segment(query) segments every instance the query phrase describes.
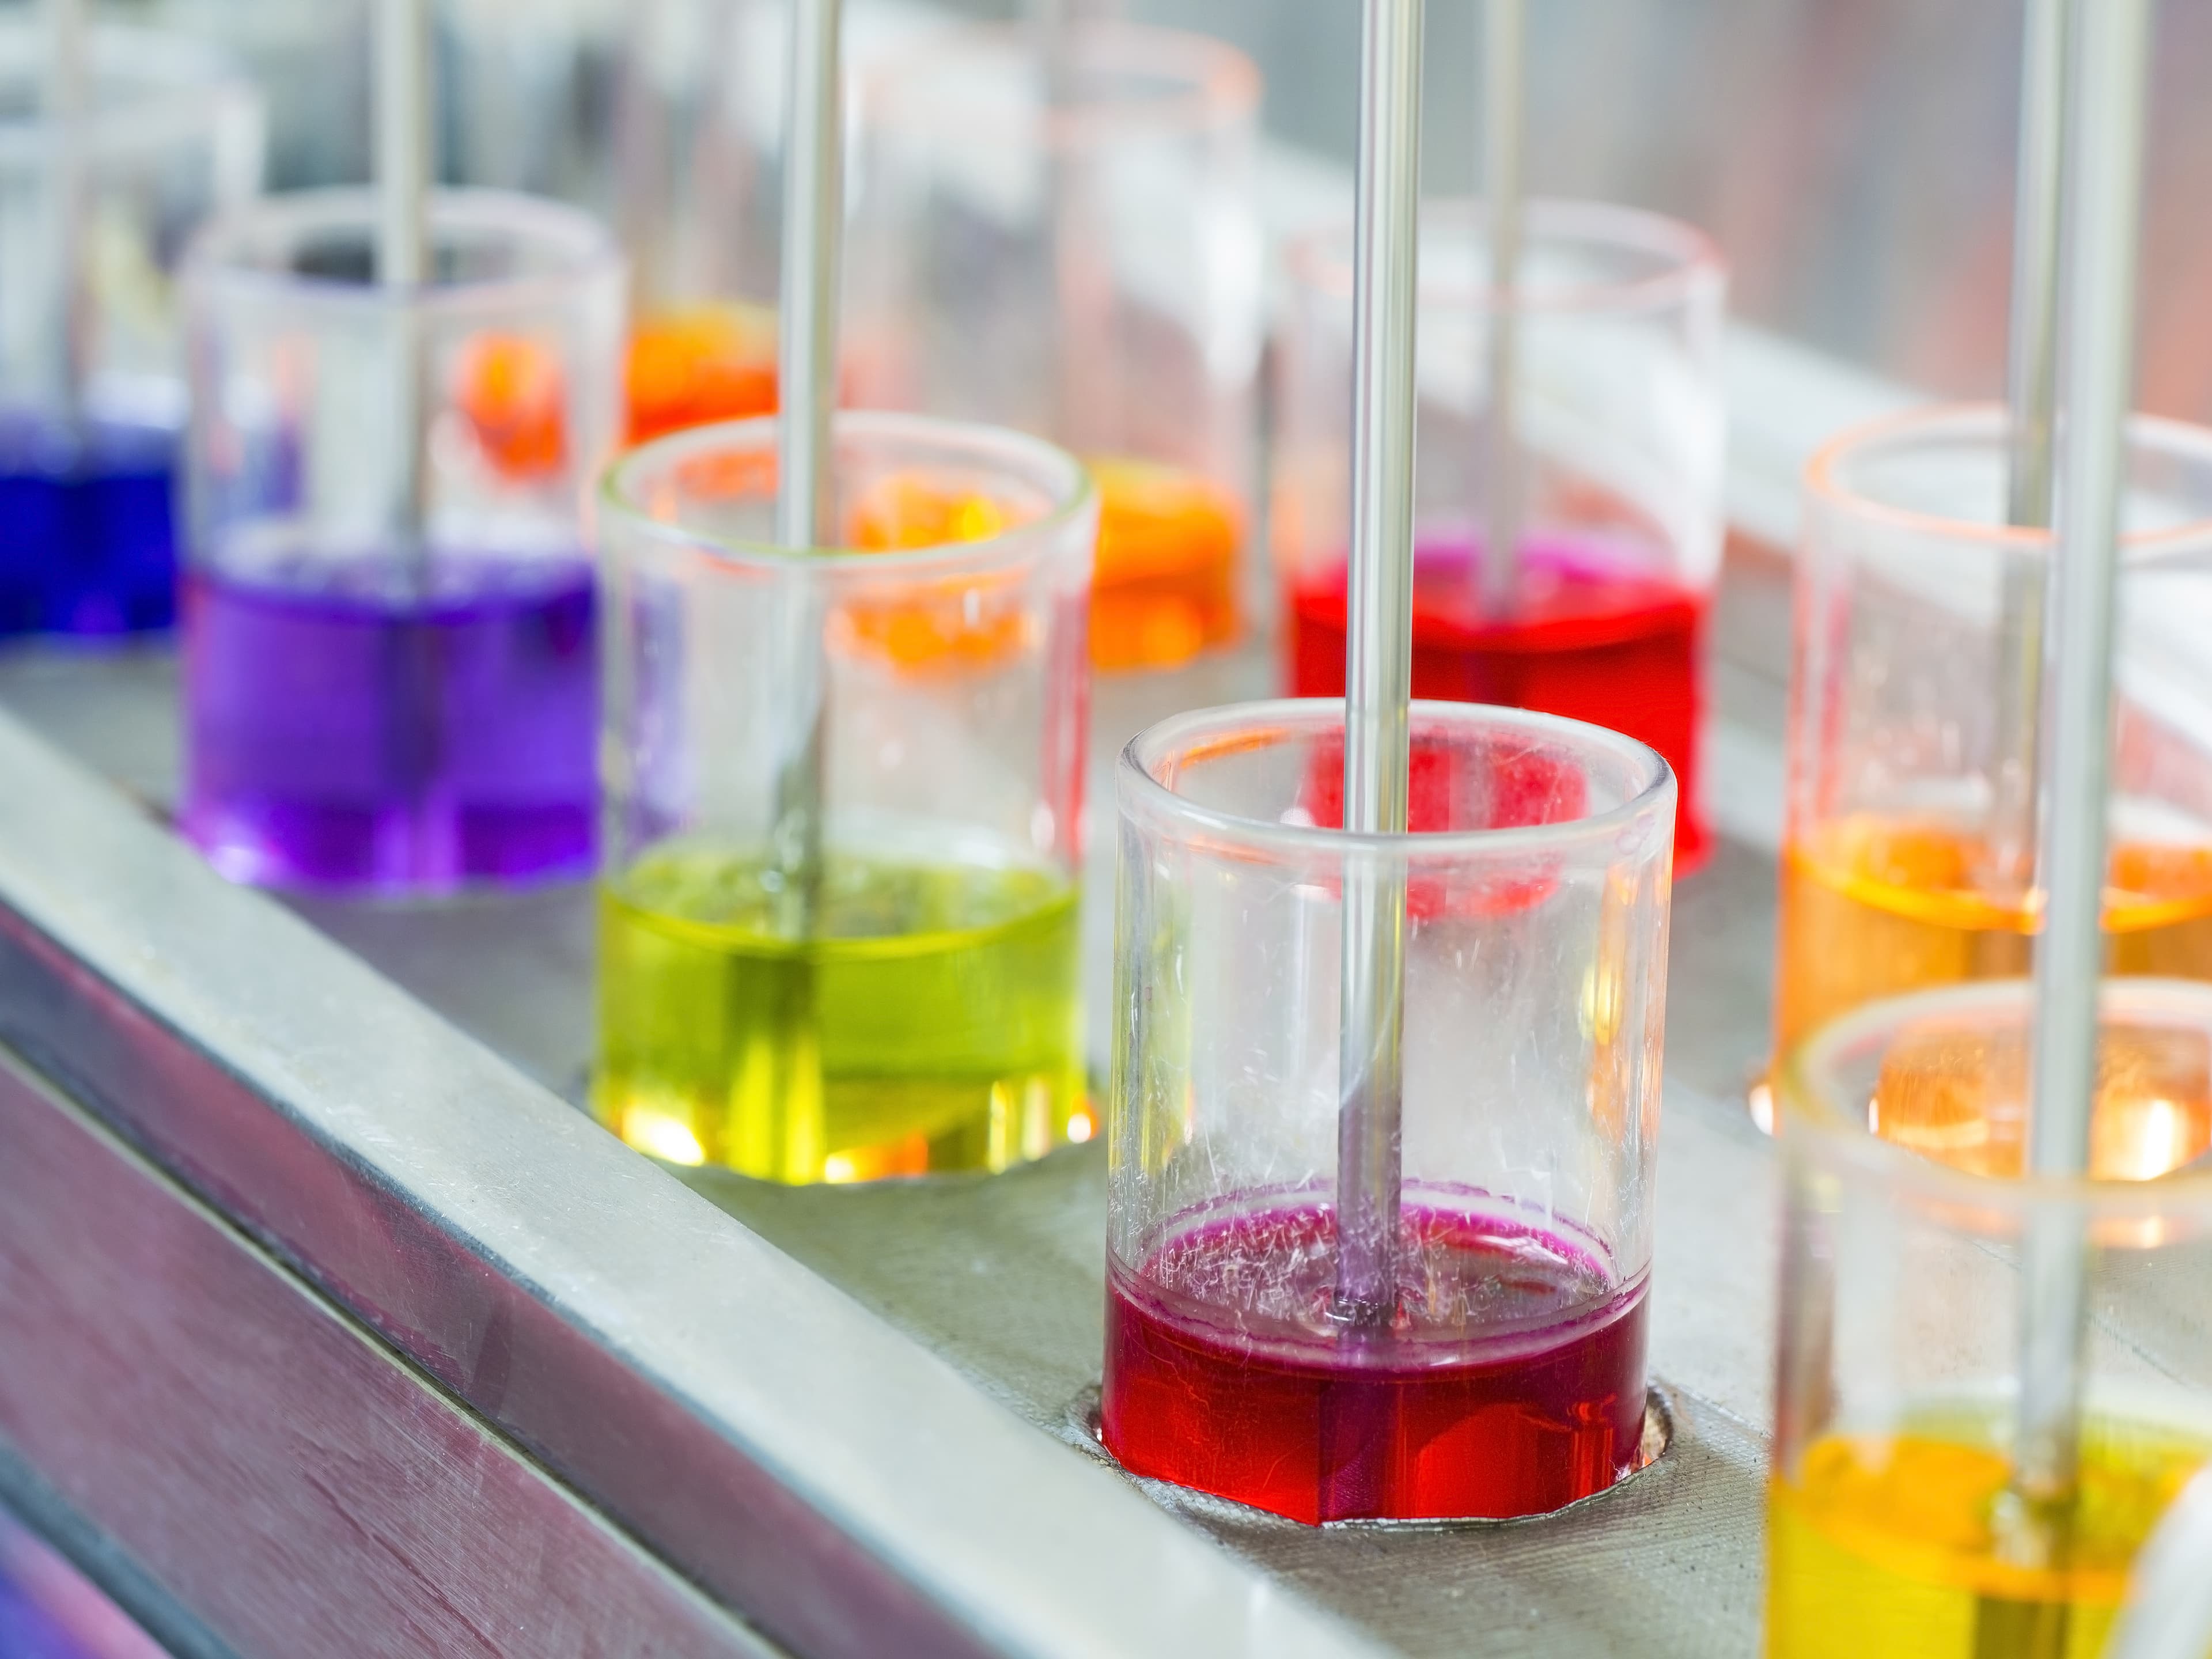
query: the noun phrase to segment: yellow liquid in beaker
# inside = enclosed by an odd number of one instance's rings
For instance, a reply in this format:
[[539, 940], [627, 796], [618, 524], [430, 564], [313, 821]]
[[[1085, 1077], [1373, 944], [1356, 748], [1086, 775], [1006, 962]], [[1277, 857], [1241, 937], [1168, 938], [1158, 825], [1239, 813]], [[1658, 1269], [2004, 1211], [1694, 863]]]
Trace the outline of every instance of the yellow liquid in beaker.
[[591, 1092], [597, 1116], [635, 1147], [676, 1164], [721, 1165], [758, 1178], [799, 1184], [1007, 1168], [1091, 1133], [1083, 1084], [1076, 891], [1058, 872], [1000, 864], [924, 864], [835, 852], [827, 856], [815, 935], [801, 941], [777, 936], [770, 871], [757, 854], [678, 846], [652, 854], [604, 890], [601, 906], [600, 1060]]
[[2079, 1495], [2063, 1567], [2022, 1566], [2003, 1559], [2000, 1534], [2008, 1476], [1996, 1415], [1960, 1415], [1890, 1437], [1824, 1437], [1806, 1450], [1796, 1475], [1770, 1483], [1766, 1651], [1769, 1659], [2033, 1659], [2019, 1632], [2052, 1626], [2062, 1606], [2066, 1659], [2097, 1659], [2124, 1596], [2130, 1565], [2163, 1513], [2212, 1450], [2206, 1437], [2132, 1419], [2093, 1417], [2085, 1428]]
[[[1976, 884], [1986, 860], [1983, 838], [1939, 824], [1857, 816], [1831, 823], [1784, 850], [1777, 988], [1777, 1053], [1782, 1053], [1829, 1020], [1880, 998], [1971, 981], [2028, 975], [2036, 915], [2024, 896], [1983, 891]], [[2105, 926], [2110, 937], [2108, 972], [2212, 981], [2212, 847], [2172, 846], [2123, 840], [2113, 846]]]

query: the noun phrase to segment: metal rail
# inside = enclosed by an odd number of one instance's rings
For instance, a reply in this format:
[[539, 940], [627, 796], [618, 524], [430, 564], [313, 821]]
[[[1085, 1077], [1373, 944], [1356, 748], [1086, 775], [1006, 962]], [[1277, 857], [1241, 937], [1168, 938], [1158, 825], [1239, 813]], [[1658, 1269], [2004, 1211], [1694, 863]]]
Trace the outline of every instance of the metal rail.
[[[309, 1632], [288, 1645], [240, 1618], [215, 1628], [244, 1656], [450, 1650], [542, 1656], [611, 1650], [575, 1632], [543, 1640], [556, 1553], [532, 1576], [507, 1539], [555, 1539], [543, 1504], [644, 1547], [637, 1574], [685, 1580], [788, 1650], [808, 1656], [1163, 1654], [1337, 1656], [1370, 1651], [1361, 1638], [1179, 1527], [1112, 1476], [1024, 1426], [932, 1355], [659, 1171], [273, 902], [224, 884], [123, 797], [0, 717], [0, 1036], [47, 1086], [14, 1078], [0, 1121], [0, 1181], [66, 1157], [69, 1178], [33, 1183], [77, 1218], [11, 1189], [0, 1208], [0, 1350], [39, 1352], [39, 1366], [1, 1366], [0, 1437], [167, 1577], [203, 1617], [226, 1608], [204, 1515], [337, 1516], [366, 1529], [236, 1531], [229, 1565]], [[274, 1261], [343, 1319], [319, 1315], [376, 1363], [307, 1376], [285, 1326], [241, 1315], [230, 1280], [253, 1281], [299, 1324], [302, 1290], [268, 1285]], [[131, 1380], [164, 1351], [234, 1438], [205, 1462], [174, 1457]], [[367, 1647], [362, 1628], [314, 1625], [325, 1602], [408, 1624], [448, 1601], [479, 1613], [476, 1647]], [[374, 1571], [394, 1528], [445, 1535], [448, 1582], [403, 1549], [412, 1572]], [[112, 1437], [68, 1427], [106, 1397], [122, 1401]], [[667, 1651], [737, 1651], [726, 1619], [714, 1634]], [[468, 1521], [444, 1520], [457, 1492], [472, 1496]], [[320, 1506], [296, 1487], [320, 1463]], [[205, 1267], [177, 1267], [188, 1235]]]

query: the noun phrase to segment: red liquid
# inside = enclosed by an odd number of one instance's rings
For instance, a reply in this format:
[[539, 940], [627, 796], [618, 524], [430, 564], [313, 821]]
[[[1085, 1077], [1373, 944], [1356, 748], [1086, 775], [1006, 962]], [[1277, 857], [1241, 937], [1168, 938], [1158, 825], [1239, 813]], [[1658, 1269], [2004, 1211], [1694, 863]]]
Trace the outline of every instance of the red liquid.
[[1406, 1211], [1399, 1321], [1389, 1333], [1350, 1333], [1328, 1319], [1334, 1256], [1333, 1212], [1316, 1205], [1212, 1222], [1176, 1237], [1135, 1273], [1115, 1263], [1109, 1272], [1103, 1421], [1105, 1445], [1130, 1472], [1193, 1487], [1309, 1523], [1357, 1519], [1504, 1518], [1547, 1512], [1608, 1487], [1638, 1466], [1645, 1400], [1644, 1283], [1617, 1285], [1591, 1257], [1554, 1237], [1500, 1218], [1425, 1208]]
[[[1708, 836], [1698, 810], [1698, 731], [1702, 708], [1701, 639], [1709, 599], [1662, 577], [1626, 567], [1622, 555], [1596, 541], [1536, 540], [1522, 546], [1518, 608], [1509, 621], [1489, 621], [1480, 615], [1471, 572], [1475, 550], [1467, 540], [1426, 542], [1417, 550], [1413, 626], [1413, 695], [1417, 698], [1502, 704], [1577, 719], [1632, 736], [1656, 750], [1676, 771], [1680, 791], [1676, 861], [1679, 870], [1702, 856]], [[1291, 669], [1295, 695], [1333, 697], [1343, 696], [1346, 620], [1345, 572], [1340, 568], [1292, 587]]]

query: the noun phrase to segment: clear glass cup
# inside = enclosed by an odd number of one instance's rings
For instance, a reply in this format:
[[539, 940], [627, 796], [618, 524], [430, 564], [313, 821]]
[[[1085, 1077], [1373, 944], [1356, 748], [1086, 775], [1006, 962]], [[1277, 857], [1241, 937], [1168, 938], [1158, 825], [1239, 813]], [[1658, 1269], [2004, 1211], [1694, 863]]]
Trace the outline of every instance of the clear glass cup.
[[1077, 902], [1088, 680], [1084, 621], [1097, 497], [1078, 462], [1049, 445], [1011, 433], [905, 415], [847, 413], [836, 424], [837, 547], [796, 553], [773, 544], [777, 425], [770, 417], [694, 429], [637, 449], [610, 471], [599, 501], [605, 618], [605, 823], [596, 1114], [632, 1145], [665, 1160], [795, 1184], [1007, 1168], [1092, 1134], [1083, 1064]]
[[1263, 337], [1263, 245], [1255, 184], [1258, 70], [1231, 46], [1196, 35], [1114, 22], [1071, 27], [1063, 58], [1048, 58], [1043, 33], [1021, 25], [961, 30], [916, 44], [866, 76], [860, 87], [848, 292], [847, 395], [860, 405], [925, 410], [1047, 435], [1085, 458], [1101, 485], [1102, 528], [1094, 581], [1092, 655], [1101, 667], [1168, 666], [1233, 639], [1240, 630], [1254, 455], [1255, 382]]
[[39, 631], [105, 635], [167, 627], [173, 617], [175, 574], [173, 478], [185, 411], [183, 354], [173, 280], [186, 237], [204, 217], [247, 200], [260, 188], [264, 123], [256, 92], [223, 55], [187, 39], [138, 30], [100, 28], [90, 33], [84, 112], [72, 122], [60, 118], [44, 94], [44, 34], [36, 11], [0, 22], [0, 635]]
[[596, 701], [593, 569], [580, 517], [586, 487], [615, 442], [624, 277], [620, 255], [594, 221], [570, 209], [498, 192], [435, 191], [430, 203], [434, 278], [420, 289], [386, 289], [373, 281], [375, 204], [368, 191], [340, 191], [277, 197], [210, 227], [193, 251], [185, 278], [193, 388], [183, 634], [185, 775], [181, 825], [217, 868], [235, 880], [344, 892], [403, 894], [589, 874], [594, 862]]
[[[1705, 696], [1705, 622], [1723, 551], [1725, 412], [1720, 368], [1728, 276], [1714, 246], [1698, 230], [1653, 215], [1597, 204], [1538, 200], [1528, 204], [1523, 256], [1510, 304], [1494, 289], [1480, 205], [1443, 202], [1424, 210], [1419, 317], [1414, 695], [1540, 709], [1612, 727], [1652, 744], [1676, 771], [1683, 793], [1677, 854], [1686, 869], [1705, 852], [1698, 752]], [[1285, 600], [1286, 676], [1297, 696], [1342, 695], [1352, 399], [1352, 248], [1349, 223], [1306, 236], [1289, 252], [1289, 296], [1279, 341], [1270, 524]], [[1499, 318], [1510, 319], [1514, 347], [1510, 420], [1498, 421], [1493, 359]], [[1501, 500], [1517, 504], [1516, 557], [1493, 562], [1486, 553]]]
[[[1125, 1468], [1307, 1522], [1521, 1516], [1554, 1510], [1611, 1486], [1644, 1461], [1645, 1318], [1658, 1118], [1675, 782], [1662, 759], [1632, 738], [1547, 715], [1461, 704], [1414, 705], [1409, 835], [1363, 837], [1341, 831], [1342, 703], [1308, 701], [1237, 706], [1173, 717], [1133, 739], [1117, 769], [1121, 836], [1109, 1162], [1108, 1329], [1102, 1416], [1104, 1443]], [[1399, 1301], [1387, 1328], [1336, 1318], [1340, 994], [1345, 888], [1402, 884], [1407, 916]]]
[[[1840, 436], [1808, 467], [1789, 738], [1790, 777], [1776, 989], [1776, 1054], [1833, 1018], [1874, 1000], [1947, 983], [2027, 975], [2042, 902], [2033, 874], [2038, 694], [2024, 667], [2026, 642], [2040, 637], [2040, 597], [2050, 535], [2004, 525], [2004, 416], [1992, 406], [1921, 410]], [[2141, 418], [2130, 426], [2116, 653], [2117, 683], [2107, 913], [2111, 972], [2212, 980], [2212, 756], [2200, 738], [2212, 724], [2212, 430]]]
[[[2212, 1455], [2212, 1352], [2202, 1290], [2212, 1268], [2212, 1175], [2193, 1164], [2212, 1142], [2212, 988], [2183, 980], [2112, 980], [2105, 985], [2091, 1179], [2023, 1178], [2019, 1137], [2034, 991], [2027, 979], [1943, 988], [1869, 1004], [1821, 1028], [1785, 1055], [1776, 1075], [1786, 1193], [1776, 1432], [1769, 1508], [1767, 1651], [1775, 1659], [1905, 1652], [1935, 1659], [2101, 1652], [2136, 1554], [2161, 1516]], [[2022, 1240], [2057, 1227], [2082, 1240], [2090, 1311], [2079, 1416], [2080, 1473], [2071, 1498], [2012, 1492], [2021, 1381]]]

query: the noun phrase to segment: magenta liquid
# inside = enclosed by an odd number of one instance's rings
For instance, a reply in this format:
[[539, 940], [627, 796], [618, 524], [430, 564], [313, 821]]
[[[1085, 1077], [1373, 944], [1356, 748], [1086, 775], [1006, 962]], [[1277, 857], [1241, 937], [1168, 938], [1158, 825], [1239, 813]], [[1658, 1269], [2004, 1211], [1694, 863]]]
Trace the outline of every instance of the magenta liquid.
[[234, 879], [284, 887], [398, 893], [586, 875], [592, 866], [595, 810], [596, 670], [592, 569], [581, 556], [497, 559], [437, 554], [411, 593], [393, 593], [397, 562], [287, 561], [241, 577], [206, 568], [188, 574], [183, 592], [186, 782], [181, 827], [219, 870]]
[[1190, 1486], [1309, 1523], [1357, 1519], [1499, 1518], [1544, 1513], [1605, 1489], [1638, 1466], [1646, 1396], [1644, 1282], [1619, 1285], [1589, 1255], [1553, 1236], [1492, 1216], [1409, 1206], [1404, 1222], [1399, 1318], [1392, 1330], [1371, 1334], [1340, 1328], [1329, 1318], [1335, 1255], [1334, 1212], [1317, 1206], [1275, 1209], [1202, 1225], [1174, 1237], [1137, 1272], [1109, 1266], [1103, 1425], [1106, 1446], [1131, 1472]]

